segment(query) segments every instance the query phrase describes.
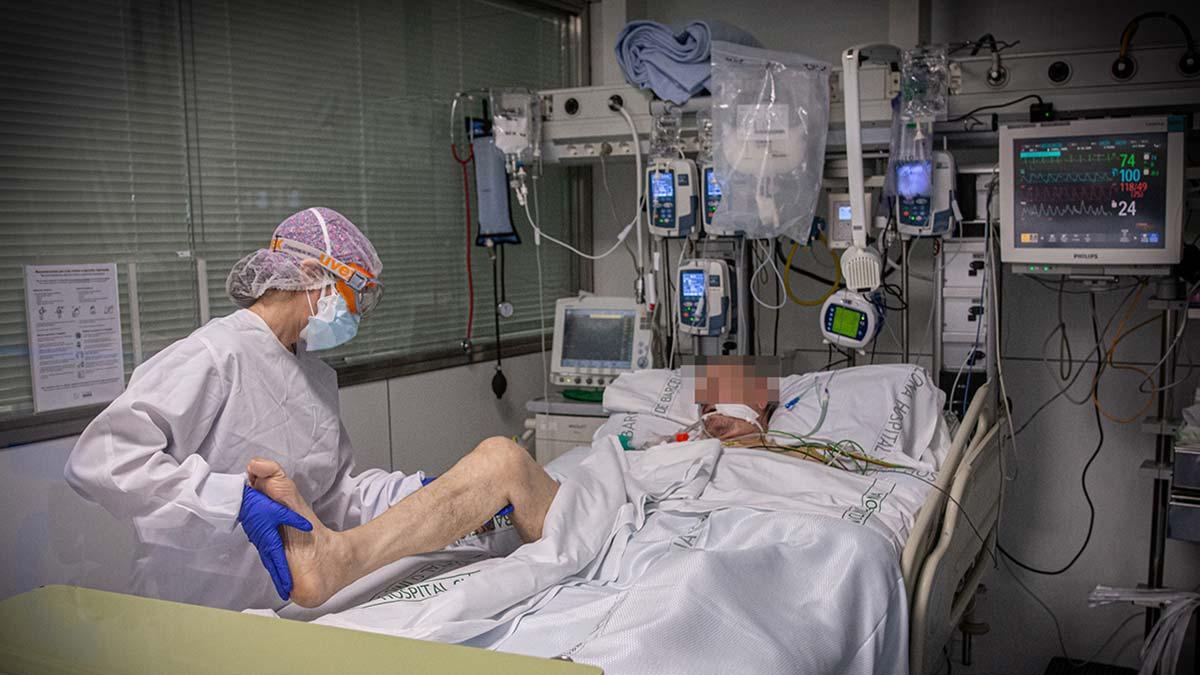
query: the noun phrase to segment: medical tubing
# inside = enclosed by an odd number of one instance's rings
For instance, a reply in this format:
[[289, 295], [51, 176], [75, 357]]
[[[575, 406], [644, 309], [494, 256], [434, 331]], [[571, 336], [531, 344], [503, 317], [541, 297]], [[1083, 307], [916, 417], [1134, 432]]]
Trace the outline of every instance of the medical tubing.
[[[1082, 470], [1080, 480], [1083, 493], [1089, 509], [1088, 525], [1084, 540], [1078, 551], [1074, 555], [1065, 565], [1055, 570], [1046, 570], [1034, 567], [1019, 560], [998, 543], [997, 548], [1003, 555], [1019, 567], [1033, 573], [1046, 576], [1056, 576], [1065, 573], [1077, 562], [1089, 545], [1094, 529], [1096, 509], [1087, 486], [1087, 475], [1102, 448], [1105, 439], [1100, 407], [1093, 406], [1098, 436], [1097, 445]], [[1101, 343], [1099, 328], [1096, 318], [1095, 295], [1090, 297], [1092, 313], [1092, 329], [1097, 345]], [[1097, 351], [1097, 370], [1101, 368], [1102, 362], [1099, 348]], [[1094, 385], [1094, 389], [1098, 389], [1098, 380]]]
[[1036, 99], [1039, 104], [1043, 104], [1044, 102], [1041, 96], [1037, 94], [1029, 94], [1003, 103], [981, 106], [961, 115], [946, 120], [946, 123], [952, 123], [961, 121], [967, 119], [980, 112], [987, 110], [1001, 109], [1031, 99]]
[[[980, 315], [977, 319], [977, 328], [975, 338], [971, 348], [964, 358], [957, 371], [950, 390], [950, 396], [956, 395], [957, 385], [964, 371], [967, 372], [960, 415], [965, 417], [969, 399], [970, 384], [972, 371], [966, 369], [979, 345], [982, 322], [985, 315]], [[985, 299], [988, 275], [983, 275], [981, 282], [981, 304]], [[985, 246], [991, 246], [988, 242]]]
[[[1058, 398], [1065, 395], [1071, 386], [1076, 382], [1086, 366], [1086, 362], [1082, 362], [1070, 381], [1065, 386], [1061, 386], [1057, 392], [1037, 407], [1015, 431], [1014, 435], [1019, 434], [1043, 411]], [[1129, 291], [1110, 316], [1100, 336], [1107, 335], [1109, 329], [1121, 311], [1142, 285], [1138, 284], [1129, 288]], [[1090, 401], [1090, 383], [1088, 393], [1083, 399], [1076, 401], [1068, 395], [1067, 400], [1077, 405], [1082, 405]], [[1054, 373], [1046, 361], [1043, 349], [1043, 362], [1049, 372]], [[1101, 349], [1101, 345], [1097, 344], [1088, 351], [1095, 351]], [[1096, 372], [1093, 376], [1093, 383], [1100, 374]], [[1048, 339], [1043, 344], [1048, 344]]]
[[[984, 312], [977, 317], [976, 335], [972, 347], [972, 352], [968, 355], [968, 359], [964, 362], [964, 366], [970, 362], [975, 352], [978, 348], [980, 341], [982, 324], [986, 315], [986, 311], [992, 311], [992, 307], [987, 307]], [[961, 415], [965, 417], [968, 403], [971, 381], [974, 370], [968, 370], [964, 388]], [[987, 275], [983, 275], [984, 279], [981, 283], [981, 301], [989, 305], [991, 304], [984, 297], [987, 287]], [[955, 392], [952, 388], [951, 395]]]
[[[972, 358], [979, 345], [982, 325], [984, 320], [988, 313], [995, 314], [995, 310], [991, 305], [990, 298], [987, 297], [988, 281], [989, 274], [985, 274], [981, 280], [981, 305], [985, 311], [980, 313], [977, 317], [976, 335], [970, 352], [962, 367], [965, 367]], [[985, 250], [985, 256], [990, 257], [992, 230], [990, 223], [991, 204], [997, 180], [993, 179], [989, 184], [985, 212], [989, 217], [989, 221], [986, 225]], [[973, 370], [968, 370], [964, 390], [961, 411], [961, 415], [965, 417], [967, 409]], [[958, 378], [956, 374], [955, 383], [951, 388], [950, 397], [954, 395]], [[959, 375], [963, 371], [960, 367]]]
[[571, 245], [552, 236], [544, 232], [535, 220], [529, 209], [528, 200], [525, 200], [523, 207], [528, 221], [538, 237], [548, 240], [583, 258], [590, 260], [597, 260], [605, 258], [623, 245], [625, 239], [633, 225], [628, 225], [622, 230], [613, 246], [602, 254], [592, 255], [579, 250]]
[[[644, 268], [644, 251], [640, 224], [641, 218], [640, 198], [637, 198], [638, 208], [632, 221], [624, 226], [612, 247], [601, 254], [588, 254], [544, 232], [529, 210], [528, 200], [521, 200], [529, 223], [534, 230], [537, 237], [546, 239], [562, 247], [583, 258], [590, 260], [597, 260], [605, 258], [623, 245], [631, 229], [636, 231], [638, 246], [638, 261], [639, 275]], [[637, 180], [638, 195], [642, 191], [641, 158], [636, 129], [632, 119], [624, 109], [617, 105], [617, 110], [626, 120], [630, 127], [633, 138], [635, 157], [635, 162], [638, 173]]]
[[[543, 268], [540, 244], [534, 246], [538, 278], [539, 328], [540, 346], [540, 360], [542, 367], [543, 401], [549, 404], [548, 385], [548, 369], [546, 347], [546, 333]], [[536, 198], [536, 182], [535, 184], [535, 200]], [[526, 206], [526, 212], [528, 215], [528, 207]]]
[[467, 157], [463, 159], [459, 157], [456, 144], [451, 142], [452, 157], [460, 166], [462, 174], [465, 212], [465, 228], [466, 274], [468, 286], [468, 314], [465, 341], [469, 342], [472, 338], [473, 330], [474, 296], [472, 260], [472, 245], [471, 236], [472, 216], [470, 200], [469, 179], [467, 168], [468, 164], [472, 162], [474, 158], [473, 146], [469, 146], [470, 150]]
[[[1162, 319], [1158, 316], [1153, 316], [1117, 336], [1106, 353], [1105, 370], [1131, 370], [1141, 374], [1148, 380], [1152, 374], [1138, 367], [1130, 365], [1117, 365], [1113, 360], [1117, 345], [1126, 337], [1154, 322]], [[1101, 406], [1094, 385], [1091, 396], [1094, 404], [1107, 419], [1116, 423], [1127, 424], [1140, 420], [1153, 404], [1155, 400], [1155, 392], [1149, 392], [1146, 402], [1132, 415], [1126, 418], [1118, 418], [1107, 411]]]
[[[619, 223], [620, 219], [616, 211], [615, 202], [616, 201], [609, 184], [607, 172], [605, 154], [601, 153], [599, 156], [601, 171], [602, 185], [607, 197], [612, 218], [614, 224]], [[638, 269], [638, 260], [636, 252], [626, 239], [625, 247], [630, 256], [636, 272], [640, 275], [642, 273]], [[641, 209], [640, 198], [635, 208]]]
[[496, 364], [498, 370], [502, 365], [500, 315], [499, 307], [500, 303], [497, 253], [492, 249], [491, 254], [493, 290], [494, 304], [493, 308], [496, 354]]
[[792, 264], [795, 255], [800, 247], [798, 243], [793, 243], [786, 260], [786, 269], [783, 275], [784, 287], [787, 297], [797, 305], [809, 307], [822, 305], [829, 297], [837, 291], [841, 284], [841, 267], [839, 257], [830, 249], [822, 236], [822, 242], [826, 244], [826, 248], [834, 259], [835, 277], [827, 291], [821, 296], [814, 300], [802, 299], [796, 296], [791, 287], [790, 280], [790, 273], [795, 269]]
[[775, 239], [771, 239], [768, 245], [769, 249], [768, 254], [763, 255], [763, 260], [756, 267], [751, 277], [747, 282], [749, 284], [751, 295], [756, 303], [764, 308], [777, 311], [786, 305], [787, 301], [786, 298], [776, 305], [772, 305], [765, 302], [759, 297], [755, 289], [755, 278], [769, 263], [774, 271], [778, 285], [786, 290], [782, 275], [773, 260], [775, 244]]
[[[1152, 376], [1158, 372], [1162, 367], [1170, 354], [1175, 350], [1186, 331], [1189, 321], [1184, 320], [1179, 322], [1179, 327], [1173, 340], [1161, 358], [1149, 372], [1143, 381], [1139, 383], [1139, 391], [1143, 391], [1142, 386], [1147, 382], [1152, 382]], [[1180, 381], [1178, 380], [1170, 384], [1150, 390], [1148, 393], [1156, 394], [1160, 391], [1164, 391], [1177, 385]], [[1188, 288], [1183, 297], [1190, 298], [1200, 286], [1200, 282]], [[1172, 373], [1173, 378], [1176, 373]]]
[[[998, 295], [998, 280], [996, 275], [995, 252], [990, 240], [993, 224], [991, 213], [991, 200], [985, 206], [986, 223], [987, 231], [989, 235], [985, 251], [985, 263], [988, 275], [992, 279], [989, 285], [994, 313], [994, 330], [989, 333], [993, 335], [994, 345], [993, 353], [995, 360], [1000, 389], [1000, 398], [1004, 407], [1006, 423], [1009, 429], [1014, 462], [1014, 467], [1018, 466], [1017, 457], [1016, 435], [1013, 431], [1012, 410], [1006, 387], [1003, 370], [1003, 359], [1001, 351], [1001, 327], [1002, 313]], [[998, 182], [998, 178], [993, 178], [989, 187], [989, 192], [993, 192]], [[1003, 448], [1001, 447], [997, 457], [1003, 469]], [[1015, 467], [1012, 479], [1016, 479], [1017, 471]], [[1001, 489], [1001, 500], [1003, 494]]]
[[641, 201], [644, 188], [643, 179], [642, 159], [640, 149], [640, 143], [635, 123], [624, 107], [612, 101], [609, 106], [614, 108], [625, 120], [630, 130], [632, 147], [634, 154], [636, 175], [635, 210], [634, 222], [637, 247], [638, 263], [638, 274], [644, 274], [645, 268], [645, 251], [642, 228], [640, 223], [642, 215]]
[[1142, 20], [1153, 18], [1160, 18], [1172, 21], [1180, 30], [1184, 36], [1186, 47], [1189, 51], [1196, 51], [1196, 46], [1187, 24], [1174, 14], [1160, 10], [1142, 13], [1136, 16], [1128, 22], [1122, 32], [1120, 43], [1119, 57], [1127, 57], [1134, 36]]
[[[818, 275], [805, 269], [799, 268], [793, 265], [789, 265], [790, 271], [804, 276], [824, 285], [829, 285], [835, 282], [827, 278]], [[787, 256], [783, 253], [782, 249], [777, 249], [776, 252], [779, 262], [787, 262]]]
[[[676, 299], [675, 312], [668, 320], [670, 334], [672, 342], [672, 347], [668, 367], [674, 369], [676, 357], [679, 353], [680, 330], [678, 319], [681, 315], [682, 304], [681, 289], [675, 289], [674, 294]], [[668, 300], [672, 294], [671, 274], [669, 264], [669, 243], [668, 239], [661, 239], [662, 253], [661, 258], [667, 266], [663, 276], [666, 281], [666, 291]], [[680, 254], [676, 263], [676, 275], [691, 247], [691, 240], [685, 240], [681, 246]], [[698, 313], [702, 316], [707, 316], [707, 291], [701, 295]]]

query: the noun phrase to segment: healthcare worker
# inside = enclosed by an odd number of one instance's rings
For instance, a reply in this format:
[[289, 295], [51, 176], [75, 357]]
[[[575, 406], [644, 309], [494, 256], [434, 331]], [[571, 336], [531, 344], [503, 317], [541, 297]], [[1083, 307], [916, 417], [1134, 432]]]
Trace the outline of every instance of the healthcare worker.
[[241, 309], [208, 323], [136, 368], [127, 389], [87, 426], [68, 460], [64, 475], [77, 492], [134, 524], [138, 543], [133, 591], [154, 597], [233, 609], [280, 607], [292, 588], [279, 537], [280, 524], [307, 530], [310, 522], [247, 486], [246, 467], [252, 457], [273, 460], [289, 475], [321, 521], [339, 531], [365, 523], [420, 487], [423, 474], [389, 473], [375, 468], [353, 475], [353, 449], [340, 419], [336, 373], [317, 354], [354, 338], [361, 317], [368, 315], [381, 298], [381, 262], [370, 242], [344, 215], [320, 206], [292, 214], [277, 227], [269, 245], [237, 261], [227, 279], [227, 293]]

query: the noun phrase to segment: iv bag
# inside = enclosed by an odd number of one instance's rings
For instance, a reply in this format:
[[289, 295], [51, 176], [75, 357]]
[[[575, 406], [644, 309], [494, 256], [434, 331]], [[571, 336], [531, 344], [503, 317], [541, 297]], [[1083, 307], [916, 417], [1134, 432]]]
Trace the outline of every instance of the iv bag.
[[496, 146], [492, 136], [482, 136], [472, 139], [475, 173], [478, 210], [478, 230], [475, 242], [477, 246], [489, 247], [496, 244], [514, 244], [521, 243], [512, 222], [509, 188], [505, 173], [505, 156]]
[[712, 47], [712, 114], [714, 166], [722, 197], [714, 217], [725, 229], [743, 231], [748, 238], [801, 237], [811, 229], [820, 191], [829, 113], [829, 64], [796, 54], [764, 50], [716, 41]]
[[932, 119], [945, 116], [947, 111], [948, 75], [948, 60], [945, 45], [921, 47], [901, 53], [901, 78], [902, 116], [908, 120]]
[[501, 89], [492, 91], [490, 96], [492, 113], [493, 133], [495, 145], [505, 156], [508, 169], [512, 171], [521, 166], [534, 166], [541, 155], [541, 112], [540, 99], [533, 92], [526, 90]]
[[932, 192], [932, 122], [902, 120], [901, 125], [898, 151], [895, 147], [889, 156], [894, 158], [894, 184], [896, 193], [905, 198], [913, 198], [919, 196], [930, 196]]

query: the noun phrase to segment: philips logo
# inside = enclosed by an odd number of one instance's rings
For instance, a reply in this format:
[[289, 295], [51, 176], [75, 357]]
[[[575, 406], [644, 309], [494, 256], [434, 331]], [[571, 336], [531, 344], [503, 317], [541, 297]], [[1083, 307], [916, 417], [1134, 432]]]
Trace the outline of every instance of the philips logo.
[[1071, 255], [1075, 259], [1098, 259], [1099, 255], [1095, 253], [1075, 253]]

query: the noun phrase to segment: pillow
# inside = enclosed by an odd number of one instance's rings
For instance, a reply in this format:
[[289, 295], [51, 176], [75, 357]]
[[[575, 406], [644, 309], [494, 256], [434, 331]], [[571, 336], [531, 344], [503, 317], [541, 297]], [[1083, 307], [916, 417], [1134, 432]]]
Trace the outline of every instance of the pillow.
[[[902, 455], [937, 470], [950, 447], [950, 436], [942, 412], [946, 397], [923, 367], [908, 364], [862, 366], [827, 372], [817, 372], [783, 378], [780, 385], [780, 403], [770, 419], [770, 428], [829, 442], [853, 440], [872, 456]], [[775, 440], [786, 443], [787, 437], [776, 436]]]
[[696, 422], [699, 417], [699, 407], [695, 404], [693, 386], [681, 376], [680, 372], [666, 369], [653, 369], [621, 374], [604, 390], [603, 407], [610, 412], [645, 413], [671, 420], [686, 426]]
[[619, 437], [623, 448], [638, 449], [662, 441], [670, 441], [674, 435], [697, 422], [699, 418], [699, 408], [694, 402], [694, 392], [691, 384], [682, 377], [679, 371], [664, 369], [651, 369], [622, 374], [605, 389], [603, 407], [613, 414], [592, 438], [597, 439], [610, 435]]
[[620, 412], [612, 415], [594, 434], [593, 441], [608, 436], [616, 436], [625, 450], [642, 449], [661, 442], [674, 442], [674, 435], [684, 430], [688, 425], [648, 413]]

